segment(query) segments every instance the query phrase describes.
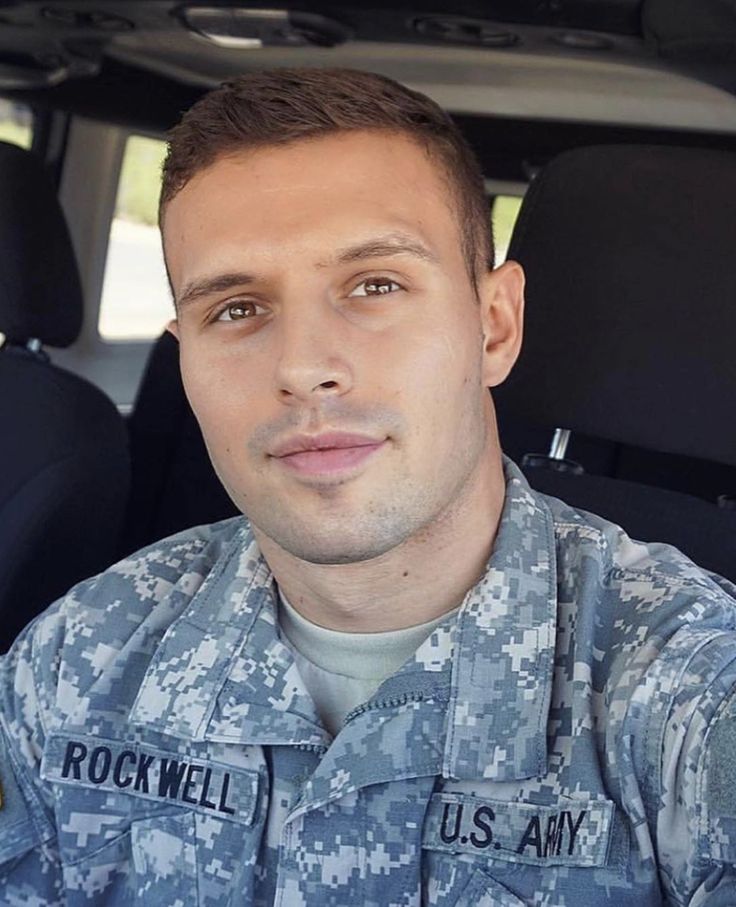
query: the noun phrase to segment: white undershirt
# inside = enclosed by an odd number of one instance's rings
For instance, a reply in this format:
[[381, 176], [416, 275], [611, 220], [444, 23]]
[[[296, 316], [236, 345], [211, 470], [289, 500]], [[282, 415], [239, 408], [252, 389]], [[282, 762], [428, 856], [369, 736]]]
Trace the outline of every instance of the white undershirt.
[[448, 617], [448, 613], [426, 623], [398, 630], [373, 633], [352, 633], [326, 629], [306, 619], [280, 593], [278, 618], [281, 630], [292, 649], [298, 670], [324, 724], [330, 734], [336, 735], [350, 711], [370, 698], [383, 681], [397, 671], [414, 653], [435, 628]]

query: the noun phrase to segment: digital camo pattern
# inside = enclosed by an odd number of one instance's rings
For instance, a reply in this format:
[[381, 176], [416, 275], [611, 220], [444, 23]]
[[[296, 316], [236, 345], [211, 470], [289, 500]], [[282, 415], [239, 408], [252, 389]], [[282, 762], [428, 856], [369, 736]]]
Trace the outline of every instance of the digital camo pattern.
[[9, 905], [178, 905], [280, 907], [515, 907], [618, 907], [669, 904], [715, 907], [736, 904], [736, 588], [703, 572], [670, 547], [632, 542], [618, 527], [531, 491], [516, 467], [507, 461], [507, 496], [496, 545], [484, 577], [468, 594], [459, 612], [437, 627], [406, 664], [350, 715], [334, 740], [323, 727], [276, 622], [276, 586], [243, 518], [189, 531], [147, 549], [73, 589], [28, 628], [0, 663], [0, 777], [4, 798], [0, 814], [0, 902]]

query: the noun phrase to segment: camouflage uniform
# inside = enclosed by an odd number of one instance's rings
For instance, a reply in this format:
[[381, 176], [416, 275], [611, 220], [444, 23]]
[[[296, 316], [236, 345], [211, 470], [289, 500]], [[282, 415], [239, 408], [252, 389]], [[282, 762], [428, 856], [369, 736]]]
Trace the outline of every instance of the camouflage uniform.
[[469, 592], [459, 613], [439, 626], [402, 668], [350, 715], [334, 742], [321, 725], [275, 622], [275, 584], [243, 518], [189, 531], [154, 546], [79, 586], [32, 624], [1, 663], [3, 807], [0, 811], [1, 901], [8, 905], [217, 905], [467, 907], [691, 904], [736, 905], [736, 647], [734, 586], [699, 570], [672, 548], [632, 542], [618, 527], [532, 492], [513, 464], [507, 463], [507, 496], [497, 543], [483, 579]]

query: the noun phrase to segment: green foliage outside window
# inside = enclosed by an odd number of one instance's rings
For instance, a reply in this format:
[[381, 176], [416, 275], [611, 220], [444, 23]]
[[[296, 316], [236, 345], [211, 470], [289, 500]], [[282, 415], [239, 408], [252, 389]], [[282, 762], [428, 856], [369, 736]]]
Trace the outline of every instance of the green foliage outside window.
[[161, 169], [166, 149], [166, 142], [141, 136], [132, 136], [127, 140], [120, 178], [115, 216], [131, 222], [153, 226], [157, 224], [157, 214], [161, 175]]

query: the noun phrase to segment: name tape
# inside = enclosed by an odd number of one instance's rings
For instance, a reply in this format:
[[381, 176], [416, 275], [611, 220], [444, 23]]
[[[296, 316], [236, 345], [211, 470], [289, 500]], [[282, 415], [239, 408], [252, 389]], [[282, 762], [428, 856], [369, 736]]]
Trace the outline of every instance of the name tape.
[[91, 737], [70, 738], [63, 735], [53, 735], [48, 739], [40, 773], [44, 779], [65, 784], [125, 793], [150, 799], [177, 803], [207, 814], [249, 825], [253, 822], [257, 801], [259, 773], [168, 752], [136, 744]]
[[541, 865], [602, 866], [606, 863], [610, 844], [614, 803], [601, 800], [568, 800], [555, 806], [538, 806], [530, 803], [504, 801], [449, 794], [435, 794], [430, 803], [423, 834], [423, 848], [451, 852], [465, 852], [508, 861]]

